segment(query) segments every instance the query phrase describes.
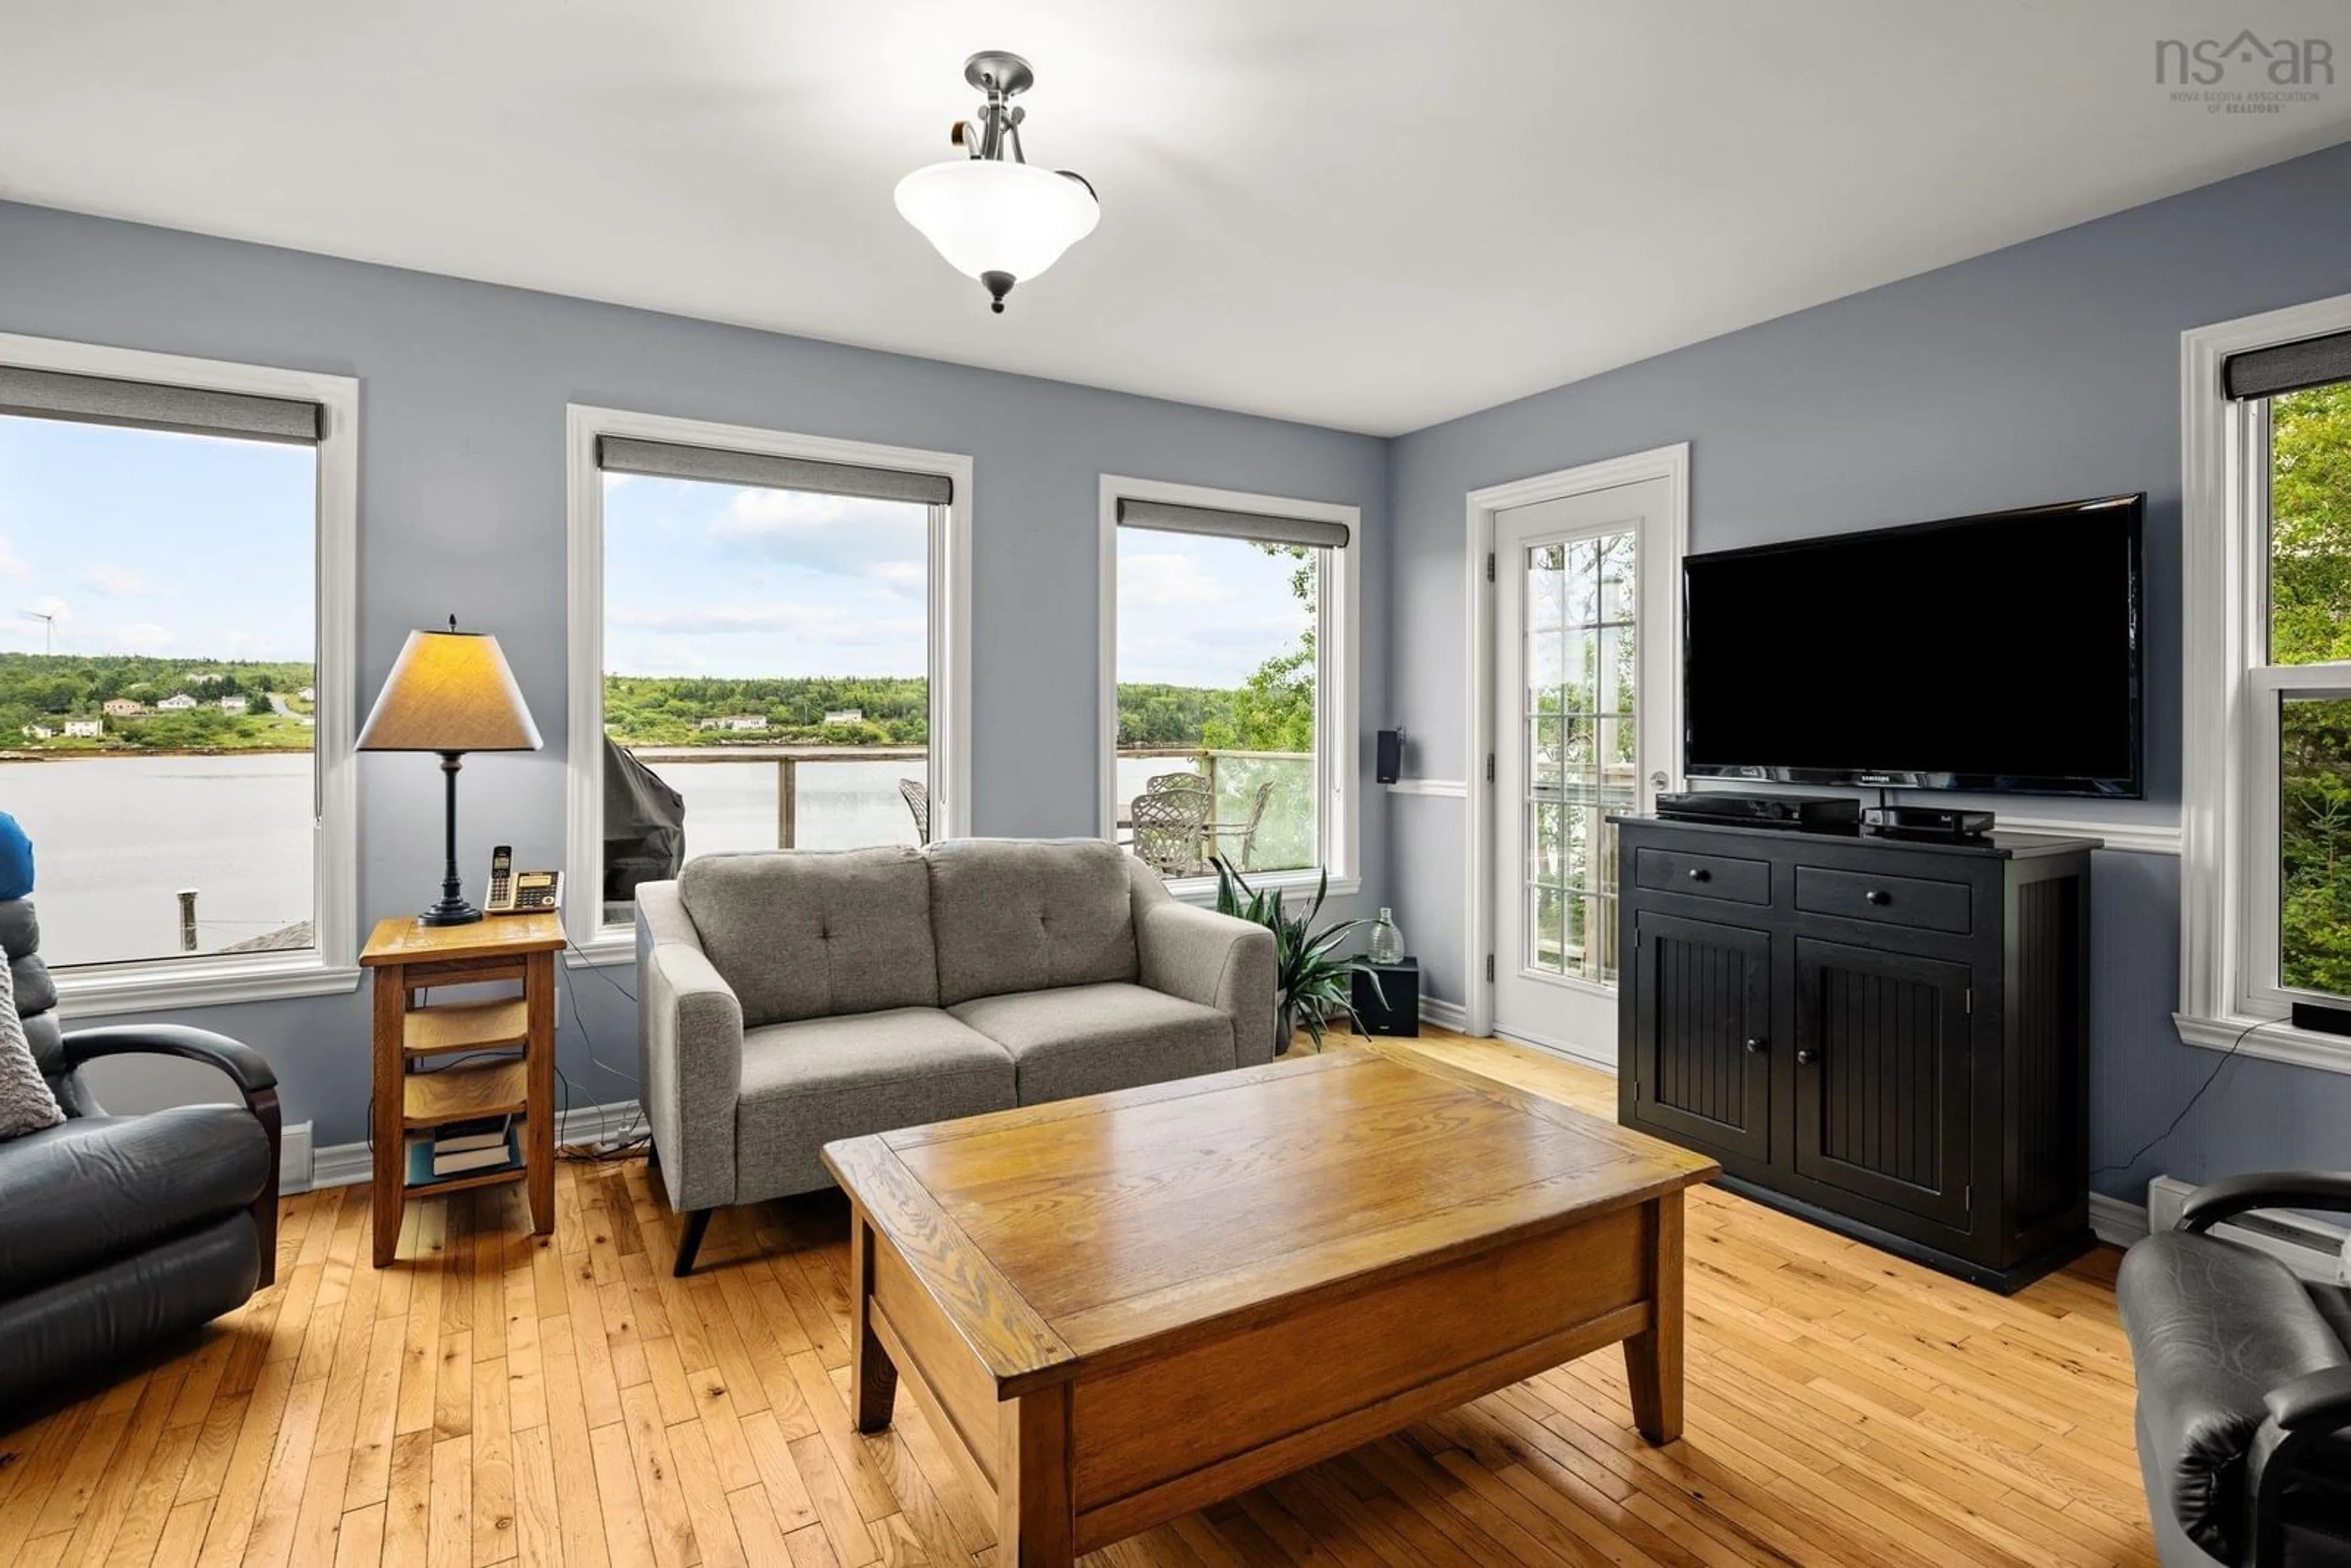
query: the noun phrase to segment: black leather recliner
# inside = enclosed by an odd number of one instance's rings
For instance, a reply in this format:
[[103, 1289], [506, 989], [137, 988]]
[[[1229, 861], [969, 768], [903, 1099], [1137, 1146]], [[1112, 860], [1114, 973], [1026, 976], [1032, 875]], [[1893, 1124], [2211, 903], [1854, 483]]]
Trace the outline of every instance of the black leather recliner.
[[[38, 925], [30, 901], [0, 901], [0, 941], [35, 1057], [68, 1117], [61, 1124], [0, 1143], [0, 1428], [34, 1413], [39, 1396], [72, 1385], [126, 1354], [191, 1330], [233, 1309], [274, 1280], [280, 1125], [274, 1073], [252, 1049], [210, 1031], [164, 1024], [62, 1031], [54, 1012], [56, 988], [37, 955]], [[91, 1096], [77, 1071], [87, 1061], [130, 1052], [162, 1053], [205, 1062], [227, 1074], [245, 1103], [182, 1106], [140, 1116], [109, 1116]]]
[[2136, 1242], [2122, 1261], [2116, 1289], [2138, 1382], [2137, 1439], [2160, 1562], [2168, 1568], [2302, 1568], [2351, 1564], [2351, 1289], [2301, 1280], [2278, 1258], [2206, 1233], [2214, 1224], [2254, 1207], [2351, 1211], [2351, 1173], [2281, 1172], [2230, 1177], [2200, 1187], [2189, 1199], [2179, 1228]]

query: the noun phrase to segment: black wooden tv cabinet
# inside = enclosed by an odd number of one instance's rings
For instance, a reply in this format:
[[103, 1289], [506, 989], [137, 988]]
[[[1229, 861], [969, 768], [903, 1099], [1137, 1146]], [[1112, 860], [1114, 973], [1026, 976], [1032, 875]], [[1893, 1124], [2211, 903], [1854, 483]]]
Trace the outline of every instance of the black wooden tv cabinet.
[[2090, 867], [2095, 840], [2000, 833], [1976, 841], [1917, 841], [1620, 817], [1620, 1120], [1718, 1158], [1732, 1190], [2003, 1293], [2016, 1290], [2088, 1249], [2086, 1042]]

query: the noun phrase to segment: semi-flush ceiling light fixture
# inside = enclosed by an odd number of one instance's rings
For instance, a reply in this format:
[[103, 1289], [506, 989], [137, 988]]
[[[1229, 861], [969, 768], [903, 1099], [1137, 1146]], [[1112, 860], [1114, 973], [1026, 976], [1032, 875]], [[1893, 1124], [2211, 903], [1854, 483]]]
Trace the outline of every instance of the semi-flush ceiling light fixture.
[[1014, 283], [1042, 273], [1073, 243], [1093, 231], [1101, 212], [1092, 185], [1074, 172], [1040, 169], [1026, 163], [1019, 133], [1026, 111], [1009, 101], [1034, 83], [1033, 70], [1022, 57], [998, 50], [972, 55], [966, 64], [965, 79], [987, 95], [976, 120], [959, 121], [951, 130], [950, 141], [967, 152], [966, 158], [925, 166], [905, 176], [895, 189], [895, 203], [903, 216], [927, 238], [949, 264], [987, 287], [998, 314]]

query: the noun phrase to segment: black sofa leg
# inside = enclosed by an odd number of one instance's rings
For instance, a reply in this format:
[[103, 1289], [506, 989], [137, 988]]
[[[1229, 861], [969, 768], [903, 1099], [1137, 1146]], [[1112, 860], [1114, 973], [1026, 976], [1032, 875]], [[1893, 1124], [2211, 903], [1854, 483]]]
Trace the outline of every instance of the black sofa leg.
[[712, 1209], [705, 1209], [687, 1212], [676, 1256], [674, 1272], [676, 1278], [684, 1278], [690, 1274], [712, 1215]]

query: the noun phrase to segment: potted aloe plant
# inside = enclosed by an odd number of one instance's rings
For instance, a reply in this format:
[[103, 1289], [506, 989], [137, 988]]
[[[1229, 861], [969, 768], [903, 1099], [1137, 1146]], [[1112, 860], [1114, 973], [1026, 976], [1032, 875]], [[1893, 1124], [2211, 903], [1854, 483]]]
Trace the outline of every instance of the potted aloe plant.
[[[1218, 883], [1217, 911], [1265, 926], [1275, 936], [1277, 961], [1276, 1055], [1287, 1052], [1296, 1028], [1302, 1023], [1319, 1051], [1326, 1030], [1326, 1018], [1337, 1010], [1361, 1028], [1351, 1000], [1351, 978], [1356, 972], [1370, 972], [1367, 959], [1336, 952], [1338, 946], [1357, 927], [1374, 924], [1362, 918], [1337, 922], [1317, 930], [1313, 926], [1327, 896], [1328, 873], [1321, 873], [1313, 900], [1295, 917], [1286, 909], [1280, 889], [1251, 889], [1239, 871], [1219, 854], [1213, 857]], [[1375, 991], [1379, 982], [1376, 973], [1371, 974]]]

